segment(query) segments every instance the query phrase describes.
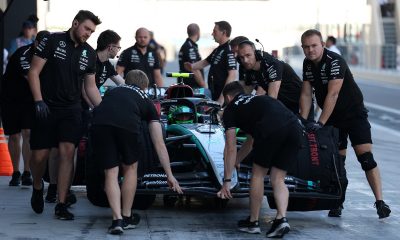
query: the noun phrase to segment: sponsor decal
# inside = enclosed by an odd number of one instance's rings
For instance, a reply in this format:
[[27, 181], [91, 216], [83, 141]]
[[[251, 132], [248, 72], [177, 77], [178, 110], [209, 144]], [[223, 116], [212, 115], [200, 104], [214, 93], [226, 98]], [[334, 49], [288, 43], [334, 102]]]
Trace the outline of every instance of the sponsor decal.
[[318, 146], [316, 138], [316, 134], [314, 133], [307, 133], [307, 138], [309, 142], [309, 147], [311, 160], [311, 164], [315, 166], [319, 166], [320, 164], [320, 159], [318, 150]]
[[87, 50], [86, 49], [82, 51], [82, 56], [81, 54], [82, 57], [87, 58]]
[[63, 48], [66, 47], [66, 43], [64, 41], [60, 41], [59, 44], [59, 46]]
[[247, 95], [242, 95], [238, 97], [238, 101], [237, 99], [234, 104], [237, 105], [242, 104], [246, 104], [250, 102], [255, 96], [253, 95], [248, 96], [250, 95], [245, 96]]

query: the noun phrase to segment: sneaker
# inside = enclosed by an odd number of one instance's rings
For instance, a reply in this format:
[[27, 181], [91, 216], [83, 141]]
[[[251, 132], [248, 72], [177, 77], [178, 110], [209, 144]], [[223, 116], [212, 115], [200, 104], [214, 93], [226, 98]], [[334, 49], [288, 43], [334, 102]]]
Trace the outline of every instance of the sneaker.
[[70, 191], [69, 189], [66, 199], [66, 203], [67, 207], [69, 207], [77, 202], [77, 200], [76, 196], [71, 189]]
[[12, 178], [9, 183], [9, 186], [19, 186], [21, 183], [20, 176], [21, 178], [21, 173], [18, 171], [14, 171], [12, 175]]
[[260, 227], [259, 226], [259, 222], [258, 220], [251, 222], [250, 220], [250, 216], [243, 220], [239, 220], [238, 223], [238, 230], [244, 232], [255, 234], [257, 233], [261, 233]]
[[122, 219], [112, 220], [112, 224], [108, 229], [108, 233], [115, 235], [119, 235], [123, 233], [124, 232], [123, 229], [123, 221]]
[[290, 231], [290, 226], [287, 219], [284, 217], [281, 219], [276, 219], [272, 221], [273, 223], [269, 231], [267, 232], [266, 237], [269, 238], [281, 238], [287, 233]]
[[43, 211], [44, 206], [43, 193], [44, 184], [42, 180], [42, 188], [39, 190], [38, 190], [33, 187], [31, 188], [33, 189], [31, 199], [31, 206], [35, 213], [41, 214]]
[[382, 200], [379, 200], [375, 202], [374, 206], [377, 210], [377, 215], [378, 213], [379, 219], [385, 218], [390, 216], [391, 211], [388, 205]]
[[32, 180], [31, 173], [28, 171], [24, 171], [21, 177], [21, 185], [24, 186], [31, 186], [32, 184]]
[[74, 220], [74, 215], [70, 212], [69, 212], [67, 208], [68, 208], [66, 204], [64, 203], [58, 203], [55, 207], [55, 215], [57, 219], [62, 220]]
[[343, 208], [344, 210], [343, 205], [340, 205], [339, 207], [335, 209], [331, 209], [328, 214], [329, 217], [341, 217], [342, 212]]
[[123, 218], [123, 228], [124, 230], [129, 229], [134, 229], [139, 224], [140, 220], [140, 216], [141, 215], [132, 213], [133, 214], [129, 217], [122, 216]]
[[49, 184], [47, 191], [46, 198], [45, 196], [45, 201], [48, 203], [55, 203], [57, 199], [57, 184]]

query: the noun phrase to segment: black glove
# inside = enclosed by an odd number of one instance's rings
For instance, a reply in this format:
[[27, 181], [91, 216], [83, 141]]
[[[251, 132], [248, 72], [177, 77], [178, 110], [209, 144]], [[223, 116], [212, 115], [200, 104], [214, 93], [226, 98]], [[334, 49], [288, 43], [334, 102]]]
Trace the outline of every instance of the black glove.
[[46, 119], [50, 113], [50, 111], [46, 103], [42, 100], [38, 101], [35, 101], [35, 106], [36, 118], [41, 119]]
[[315, 132], [322, 128], [323, 126], [324, 125], [320, 122], [309, 122], [306, 126], [306, 130], [311, 132]]
[[300, 122], [303, 126], [303, 127], [307, 126], [310, 122], [299, 115], [297, 116]]

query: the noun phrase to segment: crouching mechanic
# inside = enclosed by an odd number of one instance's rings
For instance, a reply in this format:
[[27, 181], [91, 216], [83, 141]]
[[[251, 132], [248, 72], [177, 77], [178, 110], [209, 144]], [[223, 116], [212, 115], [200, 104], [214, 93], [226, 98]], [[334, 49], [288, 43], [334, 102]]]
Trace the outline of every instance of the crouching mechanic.
[[[252, 150], [253, 161], [252, 174], [250, 188], [250, 216], [246, 219], [238, 222], [239, 230], [251, 233], [260, 233], [260, 229], [258, 221], [259, 215], [264, 194], [264, 179], [270, 168], [270, 177], [272, 185], [274, 197], [277, 207], [277, 213], [270, 230], [267, 233], [267, 237], [283, 237], [283, 235], [290, 231], [290, 226], [286, 218], [286, 214], [288, 203], [289, 193], [284, 181], [288, 169], [295, 163], [300, 143], [301, 128], [298, 120], [296, 116], [280, 102], [268, 96], [263, 96], [245, 95], [244, 90], [239, 82], [235, 81], [226, 85], [223, 91], [224, 98], [227, 105], [224, 111], [223, 118], [223, 122], [226, 134], [224, 183], [221, 189], [217, 194], [221, 199], [232, 198], [232, 194], [230, 192], [232, 171], [235, 165], [240, 163]], [[246, 142], [242, 146], [237, 154], [236, 141], [236, 128], [239, 128], [248, 134]]]
[[[351, 72], [345, 60], [339, 55], [325, 48], [322, 39], [321, 33], [317, 30], [312, 29], [305, 31], [301, 37], [302, 47], [306, 58], [303, 64], [303, 83], [300, 104], [300, 113], [303, 118], [307, 116], [309, 112], [312, 95], [312, 89], [314, 88], [317, 102], [322, 111], [320, 116], [318, 122], [312, 122], [307, 126], [309, 130], [317, 131], [324, 125], [332, 125], [339, 129], [339, 154], [346, 158], [347, 138], [349, 137], [355, 152], [363, 170], [365, 171], [366, 177], [376, 199], [375, 205], [379, 218], [385, 218], [389, 216], [391, 211], [388, 205], [383, 201], [381, 179], [379, 170], [372, 153], [371, 127], [368, 118], [367, 110], [364, 105], [362, 93], [355, 81]], [[340, 217], [343, 206], [337, 209], [333, 209], [329, 212], [329, 216], [334, 217]], [[342, 200], [344, 202], [344, 194]]]
[[[112, 210], [113, 219], [112, 224], [109, 229], [109, 233], [114, 234], [122, 234], [124, 229], [128, 229], [135, 228], [139, 221], [140, 216], [131, 212], [137, 184], [137, 162], [142, 156], [144, 145], [140, 140], [142, 134], [141, 125], [142, 121], [147, 121], [151, 138], [158, 156], [167, 176], [167, 182], [171, 189], [181, 194], [182, 191], [177, 181], [172, 174], [169, 158], [163, 139], [158, 115], [155, 107], [152, 102], [143, 91], [148, 85], [149, 81], [145, 73], [139, 70], [131, 70], [126, 77], [126, 85], [122, 85], [107, 91], [100, 105], [94, 109], [92, 130], [93, 156], [105, 168], [105, 191]], [[118, 183], [119, 167], [121, 162], [124, 179], [121, 188]], [[121, 210], [121, 201], [122, 203], [122, 213]]]

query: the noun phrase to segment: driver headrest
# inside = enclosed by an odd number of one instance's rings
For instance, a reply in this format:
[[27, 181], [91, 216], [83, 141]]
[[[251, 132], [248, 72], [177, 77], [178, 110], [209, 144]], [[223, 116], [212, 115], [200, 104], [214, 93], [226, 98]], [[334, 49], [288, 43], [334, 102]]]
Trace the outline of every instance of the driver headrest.
[[166, 92], [166, 98], [170, 99], [171, 98], [177, 98], [192, 97], [194, 96], [193, 91], [193, 90], [190, 86], [183, 84], [176, 84], [178, 85], [173, 85], [168, 88]]

